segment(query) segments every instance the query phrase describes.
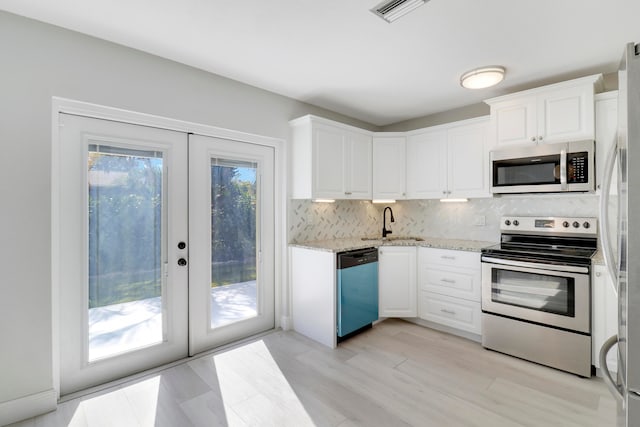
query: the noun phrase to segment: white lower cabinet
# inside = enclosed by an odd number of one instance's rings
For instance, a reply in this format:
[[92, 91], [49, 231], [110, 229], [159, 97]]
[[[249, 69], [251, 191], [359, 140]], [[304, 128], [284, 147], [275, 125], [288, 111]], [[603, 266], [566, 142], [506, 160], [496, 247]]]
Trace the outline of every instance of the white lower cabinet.
[[402, 246], [384, 246], [379, 248], [379, 317], [417, 317], [416, 266], [416, 247]]
[[422, 291], [420, 294], [420, 318], [458, 329], [478, 334], [481, 334], [480, 303], [452, 297], [435, 293]]
[[[618, 300], [606, 267], [602, 265], [594, 265], [592, 273], [592, 364], [597, 368], [601, 368], [599, 361], [599, 352], [604, 342], [610, 337], [617, 334], [618, 322]], [[607, 364], [610, 371], [617, 372], [617, 346], [614, 346], [607, 355]]]
[[481, 289], [481, 273], [480, 254], [475, 252], [427, 248], [418, 248], [418, 288], [419, 317], [423, 319], [450, 327], [480, 335], [481, 331], [480, 307]]
[[337, 290], [336, 254], [332, 252], [296, 247], [290, 247], [290, 280], [291, 286], [292, 328], [297, 332], [322, 344], [332, 348], [337, 346], [336, 322]]

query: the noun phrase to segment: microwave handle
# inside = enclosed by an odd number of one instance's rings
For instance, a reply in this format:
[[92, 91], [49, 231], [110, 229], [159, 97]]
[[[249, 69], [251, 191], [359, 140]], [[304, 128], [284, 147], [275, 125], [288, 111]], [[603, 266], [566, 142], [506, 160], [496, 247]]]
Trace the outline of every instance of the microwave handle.
[[560, 153], [560, 179], [561, 189], [562, 191], [566, 191], [568, 189], [567, 184], [567, 154], [566, 149], [562, 149]]

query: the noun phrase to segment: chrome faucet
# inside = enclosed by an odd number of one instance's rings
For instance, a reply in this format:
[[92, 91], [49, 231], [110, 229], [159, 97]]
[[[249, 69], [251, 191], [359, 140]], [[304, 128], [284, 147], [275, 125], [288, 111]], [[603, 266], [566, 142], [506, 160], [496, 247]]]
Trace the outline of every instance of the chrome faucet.
[[383, 221], [382, 238], [386, 238], [387, 235], [392, 233], [392, 231], [386, 229], [386, 211], [389, 210], [390, 212], [390, 221], [391, 223], [395, 222], [392, 209], [391, 208], [391, 207], [386, 206], [383, 212]]

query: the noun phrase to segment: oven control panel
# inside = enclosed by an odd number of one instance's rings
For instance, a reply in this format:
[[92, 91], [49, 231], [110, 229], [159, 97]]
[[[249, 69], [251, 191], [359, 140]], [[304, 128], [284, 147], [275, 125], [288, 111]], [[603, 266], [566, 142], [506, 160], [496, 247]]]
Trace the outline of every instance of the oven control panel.
[[546, 234], [578, 235], [597, 236], [597, 218], [573, 217], [532, 217], [506, 216], [501, 218], [501, 230], [503, 233]]

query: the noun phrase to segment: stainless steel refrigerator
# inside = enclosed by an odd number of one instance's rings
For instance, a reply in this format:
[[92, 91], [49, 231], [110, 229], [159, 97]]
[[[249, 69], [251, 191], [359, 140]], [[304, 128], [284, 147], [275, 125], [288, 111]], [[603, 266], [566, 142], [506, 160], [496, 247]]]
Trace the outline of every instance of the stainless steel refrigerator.
[[[618, 426], [631, 427], [640, 425], [640, 45], [629, 43], [625, 49], [619, 71], [618, 117], [617, 140], [606, 159], [601, 204], [601, 243], [606, 263], [618, 293], [618, 334], [608, 339], [600, 350], [600, 361], [606, 383], [618, 401]], [[617, 209], [617, 221], [609, 221], [609, 191], [611, 179], [618, 179]], [[616, 343], [618, 354], [618, 378], [612, 378], [606, 365], [606, 354]], [[617, 233], [607, 233], [609, 223], [616, 224]], [[619, 173], [612, 173], [616, 168]]]

